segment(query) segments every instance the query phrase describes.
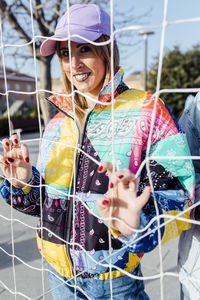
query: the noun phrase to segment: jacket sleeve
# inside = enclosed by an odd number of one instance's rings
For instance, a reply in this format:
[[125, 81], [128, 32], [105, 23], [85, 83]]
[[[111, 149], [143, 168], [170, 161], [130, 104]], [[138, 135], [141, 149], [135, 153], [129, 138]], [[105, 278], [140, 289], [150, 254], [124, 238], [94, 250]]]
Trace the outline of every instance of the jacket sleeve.
[[[34, 216], [40, 216], [40, 203], [41, 195], [43, 200], [44, 198], [45, 190], [43, 186], [44, 182], [44, 180], [40, 181], [40, 175], [38, 171], [35, 167], [32, 167], [32, 176], [31, 180], [26, 186], [21, 189], [18, 189], [14, 187], [12, 187], [12, 192], [11, 189], [11, 185], [8, 180], [5, 179], [2, 184], [0, 188], [0, 191], [2, 196], [8, 204], [12, 205], [15, 209], [26, 214], [28, 214]], [[42, 186], [41, 188], [41, 184], [42, 182]]]
[[[190, 97], [190, 101], [188, 105], [186, 107], [179, 121], [179, 123], [184, 132], [185, 132], [190, 150], [192, 156], [200, 156], [200, 93], [198, 93], [195, 98]], [[196, 181], [195, 190], [195, 202], [199, 201], [200, 199], [200, 160], [193, 160], [193, 162], [195, 170], [195, 177]]]
[[[153, 186], [150, 199], [141, 211], [140, 220], [139, 231], [135, 232], [129, 236], [121, 236], [119, 232], [112, 231], [122, 242], [124, 246], [128, 246], [130, 251], [134, 253], [142, 253], [151, 251], [158, 246], [159, 239], [158, 236], [158, 230], [160, 230], [161, 241], [162, 245], [169, 241], [178, 237], [182, 231], [190, 228], [190, 224], [176, 219], [175, 216], [178, 215], [183, 218], [190, 218], [190, 211], [186, 212], [183, 211], [193, 204], [194, 196], [195, 175], [191, 158], [181, 159], [177, 157], [190, 157], [190, 152], [185, 134], [181, 130], [177, 122], [166, 105], [160, 99], [157, 104], [155, 120], [153, 130], [149, 155], [149, 160], [143, 168], [140, 174], [140, 180], [138, 194], [142, 192], [145, 186], [150, 185], [150, 180]], [[133, 166], [135, 159], [139, 160], [139, 151], [141, 151], [139, 168], [141, 162], [145, 159], [152, 115], [152, 107], [145, 106], [136, 123], [135, 133], [135, 139], [137, 143], [133, 141], [133, 155], [130, 162], [130, 170], [135, 170]], [[157, 216], [154, 200], [157, 204], [159, 217]], [[139, 133], [143, 130], [143, 134], [139, 137]]]
[[[195, 98], [191, 95], [187, 98], [188, 100], [186, 102], [185, 109], [179, 121], [179, 123], [186, 135], [189, 146], [191, 153], [192, 156], [200, 156], [200, 102], [200, 93], [198, 93]], [[200, 199], [200, 160], [193, 160], [193, 162], [195, 170], [195, 179], [196, 183], [195, 188], [195, 203], [199, 201]], [[199, 208], [194, 209], [194, 215], [195, 219], [200, 220], [200, 217]]]

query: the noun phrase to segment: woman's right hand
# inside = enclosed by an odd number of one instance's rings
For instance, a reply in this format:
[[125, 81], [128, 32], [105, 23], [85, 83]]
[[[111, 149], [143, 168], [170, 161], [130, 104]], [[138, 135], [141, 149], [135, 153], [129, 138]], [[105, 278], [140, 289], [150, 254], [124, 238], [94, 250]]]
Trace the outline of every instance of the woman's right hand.
[[128, 169], [114, 170], [113, 165], [109, 162], [105, 162], [101, 161], [101, 164], [98, 169], [98, 172], [101, 173], [107, 172], [109, 180], [108, 189], [107, 194], [103, 196], [98, 198], [97, 203], [97, 208], [99, 213], [102, 218], [111, 218], [109, 222], [107, 220], [105, 223], [120, 232], [124, 235], [128, 235], [133, 234], [134, 230], [139, 228], [140, 222], [140, 213], [142, 209], [146, 204], [150, 197], [150, 187], [146, 186], [142, 193], [138, 197], [138, 187], [139, 179], [135, 177], [133, 173]]
[[0, 154], [0, 165], [2, 169], [3, 173], [6, 178], [10, 183], [17, 188], [21, 188], [25, 186], [30, 180], [32, 176], [32, 167], [30, 163], [29, 162], [29, 151], [28, 146], [24, 144], [20, 145], [20, 142], [18, 137], [16, 134], [12, 135], [10, 139], [6, 138], [2, 140], [2, 144], [4, 151], [4, 156]]

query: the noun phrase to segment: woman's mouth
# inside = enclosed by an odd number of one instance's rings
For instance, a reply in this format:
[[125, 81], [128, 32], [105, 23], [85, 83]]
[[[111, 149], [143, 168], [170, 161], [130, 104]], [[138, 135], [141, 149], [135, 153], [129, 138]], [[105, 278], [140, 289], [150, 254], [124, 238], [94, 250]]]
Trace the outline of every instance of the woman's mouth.
[[73, 75], [73, 76], [77, 82], [82, 82], [86, 80], [87, 80], [87, 79], [90, 75], [92, 73], [89, 72], [87, 73], [85, 73]]

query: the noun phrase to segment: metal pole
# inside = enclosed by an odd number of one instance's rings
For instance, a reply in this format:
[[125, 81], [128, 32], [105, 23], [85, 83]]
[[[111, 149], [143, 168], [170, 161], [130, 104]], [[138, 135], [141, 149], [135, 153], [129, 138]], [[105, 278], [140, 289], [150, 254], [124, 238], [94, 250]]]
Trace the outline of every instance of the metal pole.
[[147, 88], [147, 70], [148, 66], [147, 62], [148, 54], [148, 35], [151, 35], [155, 33], [153, 32], [139, 32], [139, 35], [142, 35], [144, 40], [144, 89], [146, 92]]
[[143, 38], [144, 36], [144, 89], [146, 92], [147, 88], [147, 34], [144, 34]]

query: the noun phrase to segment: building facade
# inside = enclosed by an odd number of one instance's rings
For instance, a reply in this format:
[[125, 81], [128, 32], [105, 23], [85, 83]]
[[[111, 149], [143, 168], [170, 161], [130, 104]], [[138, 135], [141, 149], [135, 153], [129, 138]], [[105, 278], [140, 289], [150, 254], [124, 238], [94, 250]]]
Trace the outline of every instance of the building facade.
[[35, 82], [35, 78], [32, 77], [25, 74], [20, 73], [7, 68], [6, 70], [6, 74], [4, 74], [3, 68], [0, 68], [0, 111], [1, 115], [6, 109], [7, 111], [7, 100], [9, 104], [10, 107], [16, 100], [22, 100], [26, 102], [28, 106], [32, 108], [36, 105]]

